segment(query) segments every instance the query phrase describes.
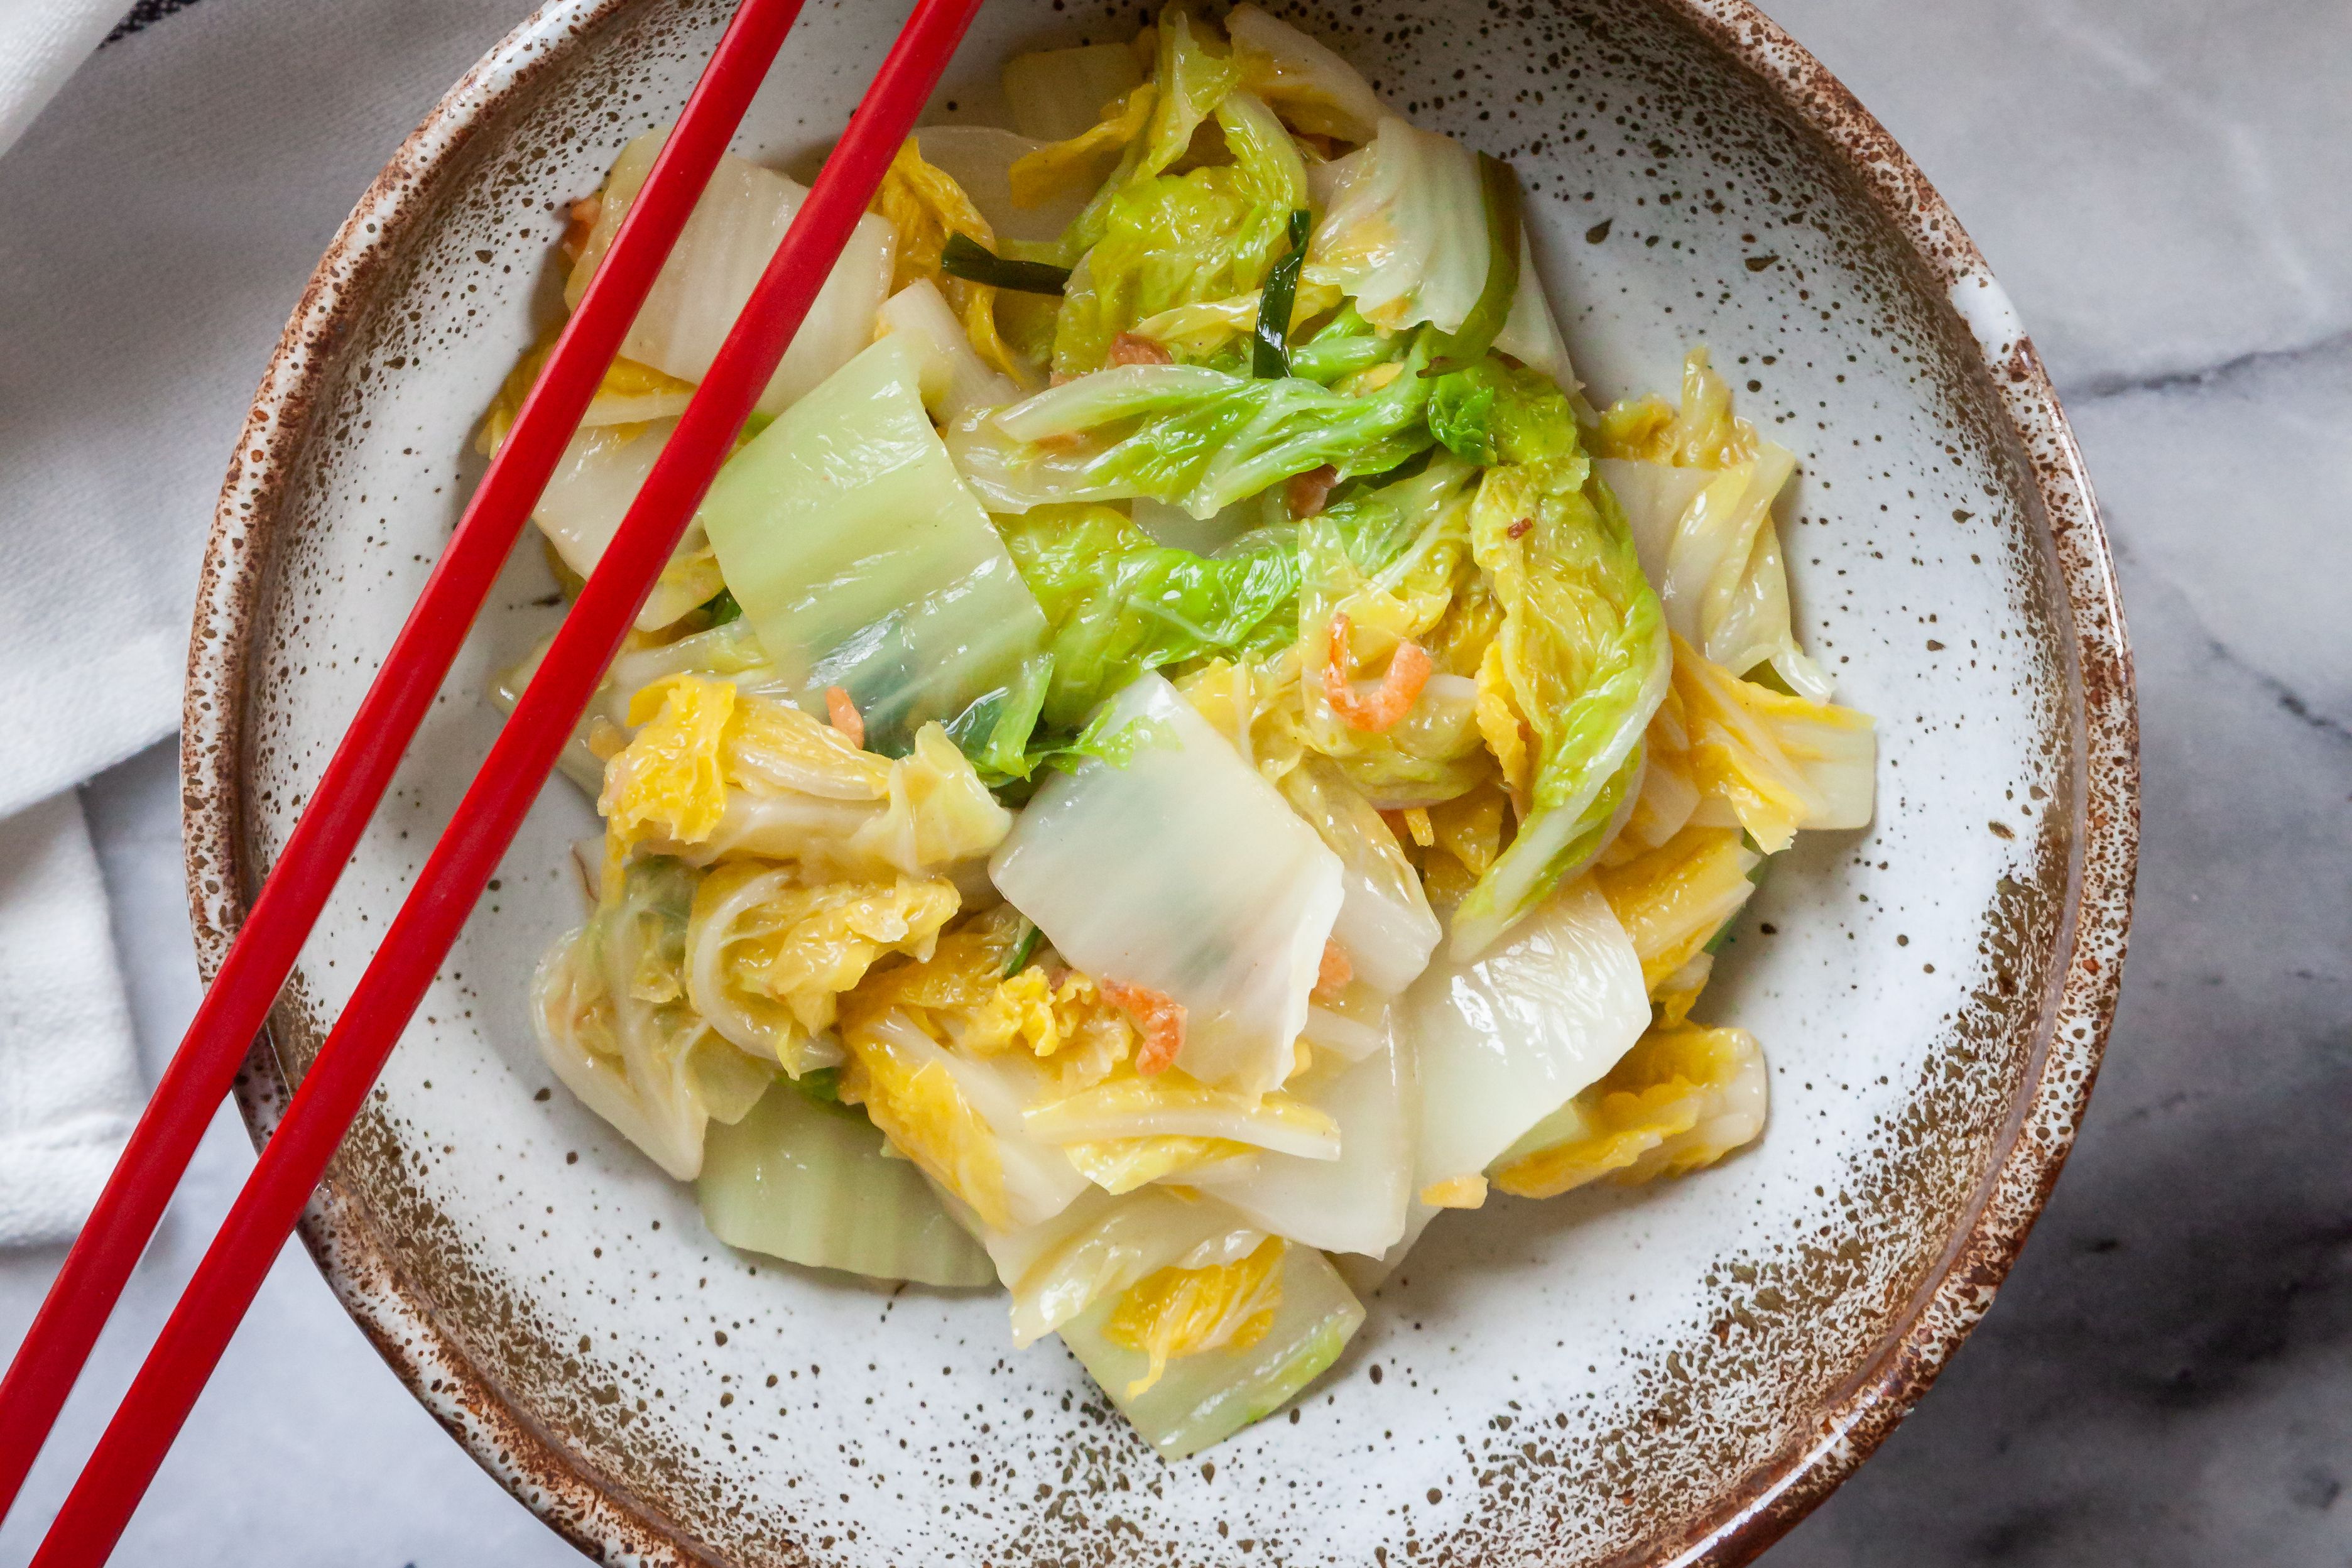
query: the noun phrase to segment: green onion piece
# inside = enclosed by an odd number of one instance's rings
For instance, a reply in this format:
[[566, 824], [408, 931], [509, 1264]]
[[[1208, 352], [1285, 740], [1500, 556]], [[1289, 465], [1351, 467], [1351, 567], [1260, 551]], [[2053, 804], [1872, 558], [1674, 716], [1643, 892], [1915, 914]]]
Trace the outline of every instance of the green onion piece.
[[1310, 211], [1296, 208], [1288, 219], [1289, 251], [1273, 266], [1263, 285], [1261, 308], [1255, 326], [1252, 371], [1256, 379], [1282, 379], [1289, 376], [1288, 327], [1312, 225]]
[[807, 1071], [793, 1083], [793, 1087], [809, 1100], [822, 1104], [835, 1104], [839, 1103], [838, 1070], [831, 1067]]
[[741, 617], [742, 610], [730, 590], [723, 589], [701, 606], [708, 617], [709, 626], [714, 626], [730, 623]]
[[949, 274], [965, 280], [1021, 292], [1061, 295], [1070, 275], [1069, 269], [1041, 263], [1003, 258], [959, 233], [948, 238], [942, 253], [941, 268]]
[[1481, 152], [1478, 160], [1490, 254], [1489, 268], [1480, 294], [1457, 331], [1447, 339], [1442, 351], [1421, 373], [1425, 377], [1474, 364], [1491, 346], [1507, 321], [1517, 290], [1521, 241], [1521, 195], [1514, 171], [1508, 163]]
[[1040, 928], [1033, 922], [1024, 921], [1024, 933], [1008, 958], [1001, 973], [1003, 978], [1010, 979], [1026, 966], [1039, 944], [1042, 934]]

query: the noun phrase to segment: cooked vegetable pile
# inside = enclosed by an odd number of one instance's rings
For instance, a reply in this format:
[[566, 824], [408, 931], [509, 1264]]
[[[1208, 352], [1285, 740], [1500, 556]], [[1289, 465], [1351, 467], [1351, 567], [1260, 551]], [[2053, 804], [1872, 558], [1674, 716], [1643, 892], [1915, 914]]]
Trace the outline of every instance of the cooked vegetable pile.
[[[1162, 1455], [1186, 1456], [1279, 1407], [1338, 1356], [1375, 1285], [1440, 1210], [1693, 1171], [1759, 1136], [1769, 1080], [1754, 1038], [1692, 1017], [1727, 922], [1799, 829], [1861, 827], [1872, 815], [1874, 731], [1798, 647], [1772, 509], [1795, 459], [1740, 419], [1703, 348], [1690, 351], [1678, 401], [1585, 402], [1537, 274], [1510, 167], [1390, 113], [1358, 73], [1313, 39], [1244, 4], [1217, 30], [1173, 8], [1133, 42], [1019, 57], [1003, 72], [1014, 128], [937, 127], [908, 142], [645, 611], [569, 754], [606, 828], [583, 859], [595, 907], [541, 966], [533, 1004], [546, 1059], [582, 1100], [699, 1197], [715, 1236], [796, 1263], [940, 1286], [1003, 1286], [1018, 1345], [1057, 1332]], [[806, 192], [776, 172], [723, 160], [536, 511], [562, 581], [589, 573]], [[565, 237], [575, 302], [658, 153], [660, 131], [629, 144]], [[494, 447], [544, 359], [520, 363], [484, 424]]]

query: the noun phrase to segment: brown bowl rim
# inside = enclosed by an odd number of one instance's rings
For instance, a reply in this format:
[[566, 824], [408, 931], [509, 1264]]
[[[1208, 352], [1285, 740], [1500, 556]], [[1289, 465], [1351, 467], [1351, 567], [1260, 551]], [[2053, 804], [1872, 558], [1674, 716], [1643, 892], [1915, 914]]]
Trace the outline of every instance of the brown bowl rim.
[[[2024, 452], [2046, 516], [2071, 619], [2084, 723], [2083, 779], [2059, 973], [2045, 1002], [2041, 1046], [1998, 1163], [1982, 1184], [1973, 1218], [1877, 1361], [1820, 1415], [1811, 1437], [1751, 1471], [1730, 1501], [1625, 1563], [1727, 1565], [1750, 1561], [1807, 1514], [1869, 1456], [1922, 1396], [1994, 1298], [2062, 1169], [2086, 1106], [2115, 1009], [2129, 923], [2138, 826], [2137, 734], [2131, 656], [2107, 542], [2074, 439], [2039, 353], [2022, 332], [1979, 346], [1997, 397]], [[638, 0], [551, 0], [507, 36], [442, 99], [371, 184], [314, 270], [266, 371], [219, 496], [205, 559], [191, 642], [183, 721], [184, 831], [188, 893], [200, 967], [209, 983], [247, 910], [240, 728], [248, 640], [278, 510], [347, 335], [404, 241], [429, 216], [443, 177], [478, 129], [560, 61], [569, 44], [598, 29]], [[300, 1234], [329, 1284], [403, 1383], [481, 1466], [568, 1540], [593, 1556], [690, 1564], [709, 1559], [645, 1505], [612, 1490], [507, 1401], [448, 1336], [378, 1244], [362, 1207], [331, 1172], [304, 1213]], [[1789, 113], [1842, 155], [1884, 217], [1948, 289], [1990, 285], [1990, 269], [1946, 203], [1888, 132], [1820, 62], [1748, 0], [1651, 0], [1712, 40], [1764, 84]], [[257, 1146], [274, 1130], [290, 1089], [268, 1035], [257, 1040], [238, 1079], [237, 1098]]]

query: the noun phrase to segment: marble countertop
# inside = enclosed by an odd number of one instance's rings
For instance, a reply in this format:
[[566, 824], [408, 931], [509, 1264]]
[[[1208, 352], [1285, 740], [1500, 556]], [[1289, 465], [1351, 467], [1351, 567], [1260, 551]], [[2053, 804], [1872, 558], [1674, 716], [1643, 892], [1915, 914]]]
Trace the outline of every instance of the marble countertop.
[[[1952, 202], [2005, 282], [2064, 395], [2106, 512], [2137, 650], [2144, 740], [2145, 816], [2137, 926], [2107, 1065], [2074, 1158], [2000, 1300], [1930, 1396], [1872, 1462], [1769, 1557], [1783, 1565], [2315, 1563], [2352, 1559], [2352, 1162], [2344, 1153], [2352, 1081], [2352, 647], [2344, 629], [2352, 533], [2352, 10], [2340, 0], [1775, 0], [1769, 7], [1878, 114]], [[579, 1560], [444, 1437], [366, 1345], [298, 1248], [289, 1247], [123, 1543], [121, 1563], [561, 1565]], [[167, 745], [106, 774], [86, 790], [151, 1079], [197, 996], [180, 890], [175, 762]], [[242, 1128], [223, 1113], [0, 1546], [0, 1563], [22, 1563], [252, 1159]], [[519, 0], [349, 0], [354, 25], [399, 25], [414, 43], [404, 80], [348, 84], [353, 111], [381, 118], [385, 148], [520, 14]], [[52, 113], [133, 115], [162, 93], [263, 92], [267, 83], [176, 81], [152, 54], [239, 0], [209, 0], [103, 51]], [[58, 1256], [0, 1254], [0, 1346], [21, 1335]], [[292, 300], [317, 245], [262, 283]], [[250, 386], [268, 342], [227, 378]], [[342, 214], [316, 214], [320, 243]]]

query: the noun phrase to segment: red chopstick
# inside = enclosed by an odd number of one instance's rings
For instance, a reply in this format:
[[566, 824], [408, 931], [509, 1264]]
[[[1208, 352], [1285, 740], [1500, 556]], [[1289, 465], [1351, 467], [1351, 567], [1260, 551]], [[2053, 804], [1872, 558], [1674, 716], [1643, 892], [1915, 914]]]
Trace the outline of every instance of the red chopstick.
[[683, 110], [677, 126], [462, 518], [288, 840], [0, 1385], [0, 1519], [5, 1517], [200, 1140], [443, 680], [504, 561], [803, 2], [800, 0], [744, 0]]
[[920, 0], [671, 437], [297, 1091], [220, 1230], [33, 1559], [33, 1568], [94, 1568], [107, 1558], [371, 1087], [547, 777], [597, 684], [970, 23], [981, 0]]

